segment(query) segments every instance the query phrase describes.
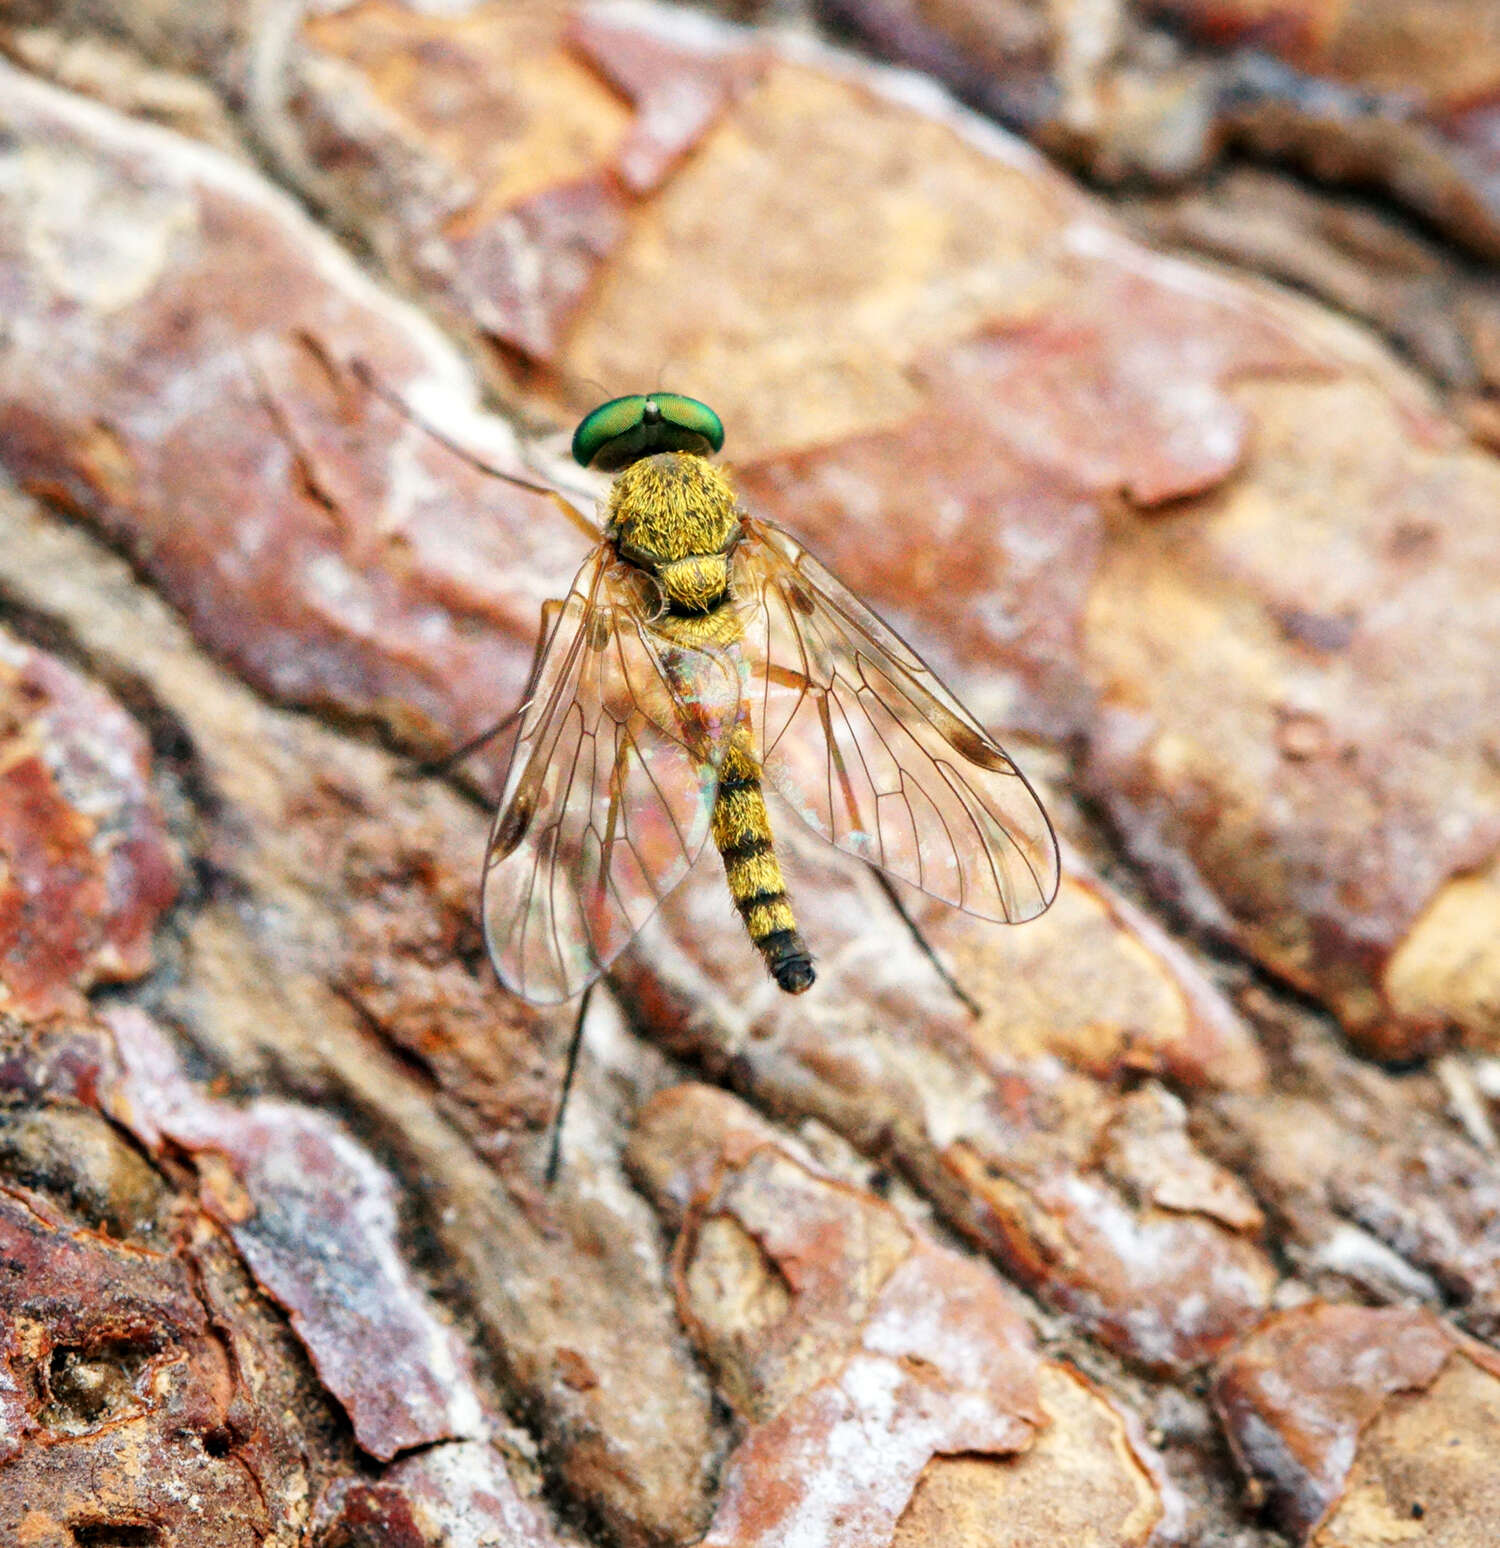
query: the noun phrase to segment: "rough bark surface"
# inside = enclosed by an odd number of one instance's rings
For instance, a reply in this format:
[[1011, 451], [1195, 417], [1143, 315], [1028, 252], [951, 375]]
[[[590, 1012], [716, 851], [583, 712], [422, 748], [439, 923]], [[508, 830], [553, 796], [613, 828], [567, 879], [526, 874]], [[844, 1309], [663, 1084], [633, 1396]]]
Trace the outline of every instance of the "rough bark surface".
[[[874, 0], [691, 9], [634, 4], [0, 0], [0, 1540], [33, 1548], [488, 1548], [571, 1543], [811, 1547], [1494, 1544], [1500, 1533], [1500, 732], [1500, 33], [1482, 0], [1093, 5]], [[954, 998], [868, 874], [782, 820], [778, 835], [820, 981], [794, 1002], [766, 981], [709, 862], [674, 894], [594, 999], [558, 1184], [539, 1181], [570, 1010], [536, 1011], [496, 986], [480, 938], [474, 889], [504, 745], [443, 780], [410, 768], [492, 725], [522, 692], [542, 600], [562, 594], [586, 544], [550, 500], [491, 477], [474, 459], [598, 494], [562, 454], [579, 411], [659, 380], [714, 403], [744, 502], [789, 527], [920, 646], [1038, 779], [1066, 840], [1055, 908], [1015, 931], [905, 898], [979, 1013]]]

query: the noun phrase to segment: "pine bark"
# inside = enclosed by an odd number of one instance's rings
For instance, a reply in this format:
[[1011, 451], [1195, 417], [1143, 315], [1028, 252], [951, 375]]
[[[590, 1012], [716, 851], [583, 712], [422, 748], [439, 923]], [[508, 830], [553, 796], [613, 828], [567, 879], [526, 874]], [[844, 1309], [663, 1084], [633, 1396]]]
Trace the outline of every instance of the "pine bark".
[[[429, 1545], [1235, 1545], [1491, 1544], [1499, 1536], [1500, 1103], [1500, 211], [1500, 34], [1478, 4], [1097, 7], [889, 0], [730, 7], [740, 25], [671, 5], [0, 2], [0, 1540], [33, 1548], [425, 1548]], [[579, 413], [659, 380], [713, 404], [744, 504], [789, 528], [917, 645], [1037, 782], [1065, 840], [1062, 891], [1041, 920], [1010, 930], [901, 894], [979, 1014], [954, 997], [869, 874], [783, 819], [776, 831], [819, 981], [807, 997], [779, 996], [744, 941], [711, 855], [675, 893], [595, 996], [557, 1184], [540, 1180], [571, 1008], [531, 1008], [497, 986], [481, 942], [476, 890], [504, 741], [447, 777], [412, 770], [504, 717], [524, 687], [542, 600], [563, 594], [587, 544], [548, 497], [496, 479], [483, 463], [598, 494], [563, 455]]]

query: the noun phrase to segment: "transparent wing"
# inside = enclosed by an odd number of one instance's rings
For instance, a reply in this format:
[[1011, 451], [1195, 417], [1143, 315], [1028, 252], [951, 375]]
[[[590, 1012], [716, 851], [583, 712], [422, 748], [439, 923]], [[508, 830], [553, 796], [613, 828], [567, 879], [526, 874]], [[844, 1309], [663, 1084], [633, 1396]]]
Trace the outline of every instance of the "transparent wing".
[[687, 871], [707, 838], [723, 744], [738, 712], [741, 686], [736, 667], [725, 655], [676, 648], [645, 623], [626, 575], [608, 548], [601, 548], [583, 567], [540, 652], [486, 856], [482, 911], [489, 952], [504, 985], [535, 1004], [569, 999], [601, 975]]
[[978, 917], [1015, 923], [1034, 917], [1050, 905], [1058, 884], [1058, 851], [1053, 829], [1033, 790], [1004, 751], [912, 650], [788, 534], [770, 523], [744, 518], [744, 539], [735, 552], [732, 589], [744, 618], [750, 708], [768, 780], [806, 823], [836, 846]]

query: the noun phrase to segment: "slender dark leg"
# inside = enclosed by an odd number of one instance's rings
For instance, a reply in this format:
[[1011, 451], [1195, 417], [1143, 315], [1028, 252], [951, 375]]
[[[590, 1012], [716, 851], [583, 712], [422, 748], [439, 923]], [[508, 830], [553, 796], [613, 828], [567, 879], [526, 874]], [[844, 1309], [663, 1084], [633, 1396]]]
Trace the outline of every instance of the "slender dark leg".
[[597, 542], [602, 535], [598, 525], [556, 488], [500, 468], [480, 457], [445, 434], [421, 416], [395, 392], [386, 386], [362, 358], [350, 360], [350, 369], [363, 385], [405, 418], [417, 425], [438, 444], [475, 468], [512, 485], [550, 498], [577, 528], [591, 540]]
[[444, 777], [481, 748], [515, 724], [525, 707], [524, 702], [494, 725], [437, 759], [410, 764], [401, 771], [401, 777], [410, 779], [434, 777]]
[[876, 867], [870, 866], [873, 875], [897, 913], [909, 930], [918, 946], [934, 967], [946, 985], [958, 1000], [976, 1017], [981, 1014], [980, 1006], [958, 983], [927, 940], [901, 900], [890, 879]]
[[513, 725], [528, 707], [541, 673], [546, 651], [563, 604], [562, 600], [550, 599], [542, 604], [538, 635], [525, 691], [520, 704], [499, 722], [440, 758], [410, 765], [402, 774], [407, 778], [440, 777], [449, 773], [481, 747]]
[[545, 1181], [549, 1187], [555, 1182], [560, 1166], [563, 1121], [574, 1077], [588, 1009], [595, 983], [590, 983], [583, 992], [567, 1052], [565, 1069], [559, 1102], [552, 1124], [548, 1158], [545, 1173]]

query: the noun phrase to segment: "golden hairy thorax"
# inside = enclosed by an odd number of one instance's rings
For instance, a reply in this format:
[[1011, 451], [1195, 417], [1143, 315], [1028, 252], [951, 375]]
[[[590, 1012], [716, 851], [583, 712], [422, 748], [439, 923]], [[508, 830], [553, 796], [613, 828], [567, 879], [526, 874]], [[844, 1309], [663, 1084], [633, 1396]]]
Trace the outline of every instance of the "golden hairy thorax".
[[626, 557], [652, 567], [706, 555], [722, 555], [738, 531], [739, 517], [736, 496], [726, 475], [703, 458], [685, 453], [662, 453], [636, 461], [618, 474], [611, 490], [607, 510], [607, 529]]
[[612, 488], [607, 513], [608, 528], [623, 557], [654, 577], [667, 615], [658, 620], [657, 628], [682, 645], [730, 645], [741, 637], [735, 610], [724, 605], [729, 589], [729, 549], [739, 530], [738, 505], [727, 476], [698, 455], [666, 452], [640, 460], [620, 472]]

